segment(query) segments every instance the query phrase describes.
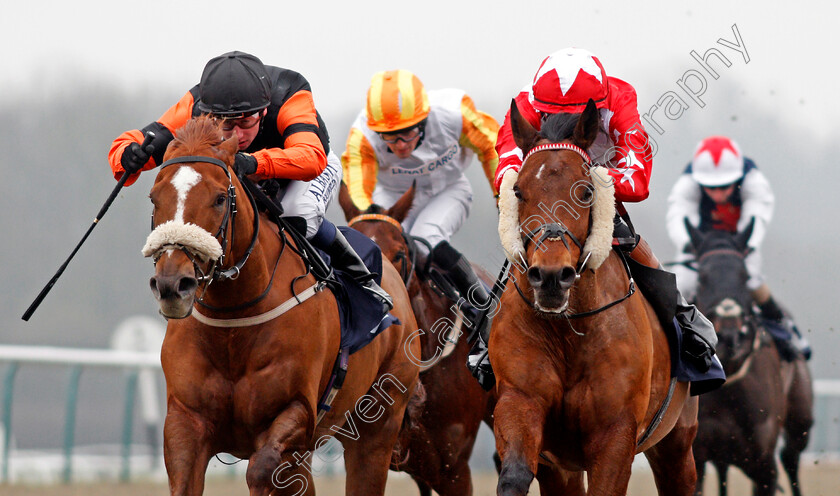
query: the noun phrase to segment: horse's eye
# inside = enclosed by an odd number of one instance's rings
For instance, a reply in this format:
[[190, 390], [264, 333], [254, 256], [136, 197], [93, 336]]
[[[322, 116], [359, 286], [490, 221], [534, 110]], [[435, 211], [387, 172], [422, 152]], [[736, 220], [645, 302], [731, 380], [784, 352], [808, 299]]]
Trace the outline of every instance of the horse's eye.
[[522, 201], [523, 199], [521, 192], [518, 186], [519, 185], [514, 185], [513, 190], [516, 198]]
[[227, 199], [226, 195], [224, 194], [219, 194], [216, 199], [215, 204], [217, 206], [221, 206], [225, 204]]
[[584, 204], [588, 204], [592, 201], [593, 195], [593, 190], [591, 186], [587, 186], [583, 191], [581, 200]]

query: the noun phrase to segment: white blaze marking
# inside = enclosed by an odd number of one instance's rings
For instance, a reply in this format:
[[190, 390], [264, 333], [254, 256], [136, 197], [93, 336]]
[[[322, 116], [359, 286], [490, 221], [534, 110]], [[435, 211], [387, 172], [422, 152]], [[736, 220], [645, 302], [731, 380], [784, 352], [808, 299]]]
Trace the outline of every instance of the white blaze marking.
[[535, 177], [537, 178], [535, 179], [541, 179], [541, 175], [544, 169], [545, 165], [544, 163], [543, 163], [538, 171], [538, 172]]
[[177, 206], [174, 221], [184, 223], [183, 219], [186, 197], [191, 188], [197, 184], [201, 179], [201, 175], [195, 171], [191, 166], [182, 166], [171, 180], [173, 186], [177, 192]]

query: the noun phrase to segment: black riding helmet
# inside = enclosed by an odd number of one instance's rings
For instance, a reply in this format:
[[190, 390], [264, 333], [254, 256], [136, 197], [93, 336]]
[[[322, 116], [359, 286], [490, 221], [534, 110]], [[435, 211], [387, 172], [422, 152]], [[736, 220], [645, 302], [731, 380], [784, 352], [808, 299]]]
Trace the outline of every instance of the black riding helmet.
[[199, 86], [200, 98], [196, 105], [202, 113], [208, 113], [228, 118], [238, 118], [252, 114], [269, 106], [271, 99], [271, 91], [268, 74], [264, 65], [259, 58], [243, 52], [232, 51], [213, 58], [206, 65], [202, 74]]

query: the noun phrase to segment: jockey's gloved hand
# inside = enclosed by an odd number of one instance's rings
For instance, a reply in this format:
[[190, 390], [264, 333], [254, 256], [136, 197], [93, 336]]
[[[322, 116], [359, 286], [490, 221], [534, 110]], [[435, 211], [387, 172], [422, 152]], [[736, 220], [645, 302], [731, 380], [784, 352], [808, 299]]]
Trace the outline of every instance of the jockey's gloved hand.
[[235, 154], [235, 160], [234, 164], [238, 176], [247, 176], [255, 173], [257, 169], [257, 159], [253, 156], [249, 154], [241, 152]]
[[154, 145], [149, 144], [142, 148], [139, 143], [133, 142], [123, 152], [120, 163], [124, 170], [129, 174], [133, 174], [139, 171], [148, 161], [155, 149]]

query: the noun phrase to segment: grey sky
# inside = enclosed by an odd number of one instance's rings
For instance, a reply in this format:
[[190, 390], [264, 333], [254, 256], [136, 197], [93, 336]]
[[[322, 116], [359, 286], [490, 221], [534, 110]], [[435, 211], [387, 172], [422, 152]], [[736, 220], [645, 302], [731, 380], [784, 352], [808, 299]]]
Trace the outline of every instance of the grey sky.
[[[465, 2], [437, 0], [400, 4], [384, 1], [330, 2], [224, 1], [178, 2], [155, 0], [132, 3], [91, 0], [64, 2], [34, 0], [6, 5], [0, 24], [0, 36], [6, 60], [0, 75], [1, 98], [17, 98], [28, 91], [56, 91], [68, 80], [116, 82], [128, 88], [171, 87], [175, 98], [196, 81], [207, 59], [234, 48], [256, 54], [267, 63], [299, 70], [311, 81], [319, 107], [326, 118], [360, 108], [372, 72], [400, 66], [415, 71], [428, 87], [457, 86], [471, 93], [479, 105], [500, 118], [512, 93], [527, 81], [544, 55], [570, 44], [588, 49], [599, 55], [608, 73], [636, 83], [641, 107], [648, 108], [665, 92], [674, 89], [686, 70], [698, 68], [689, 51], [702, 53], [714, 46], [731, 56], [732, 66], [720, 72], [722, 78], [736, 79], [752, 105], [783, 110], [790, 120], [812, 126], [822, 139], [837, 129], [829, 117], [840, 113], [838, 99], [828, 97], [826, 89], [839, 74], [830, 56], [839, 44], [833, 22], [840, 7], [823, 2], [801, 1], [794, 9], [789, 3], [748, 1], [679, 2], [660, 0], [645, 2], [582, 2], [574, 9], [568, 1], [503, 1]], [[734, 41], [731, 25], [737, 24], [750, 58], [748, 65], [733, 51], [716, 44], [718, 38]]]

